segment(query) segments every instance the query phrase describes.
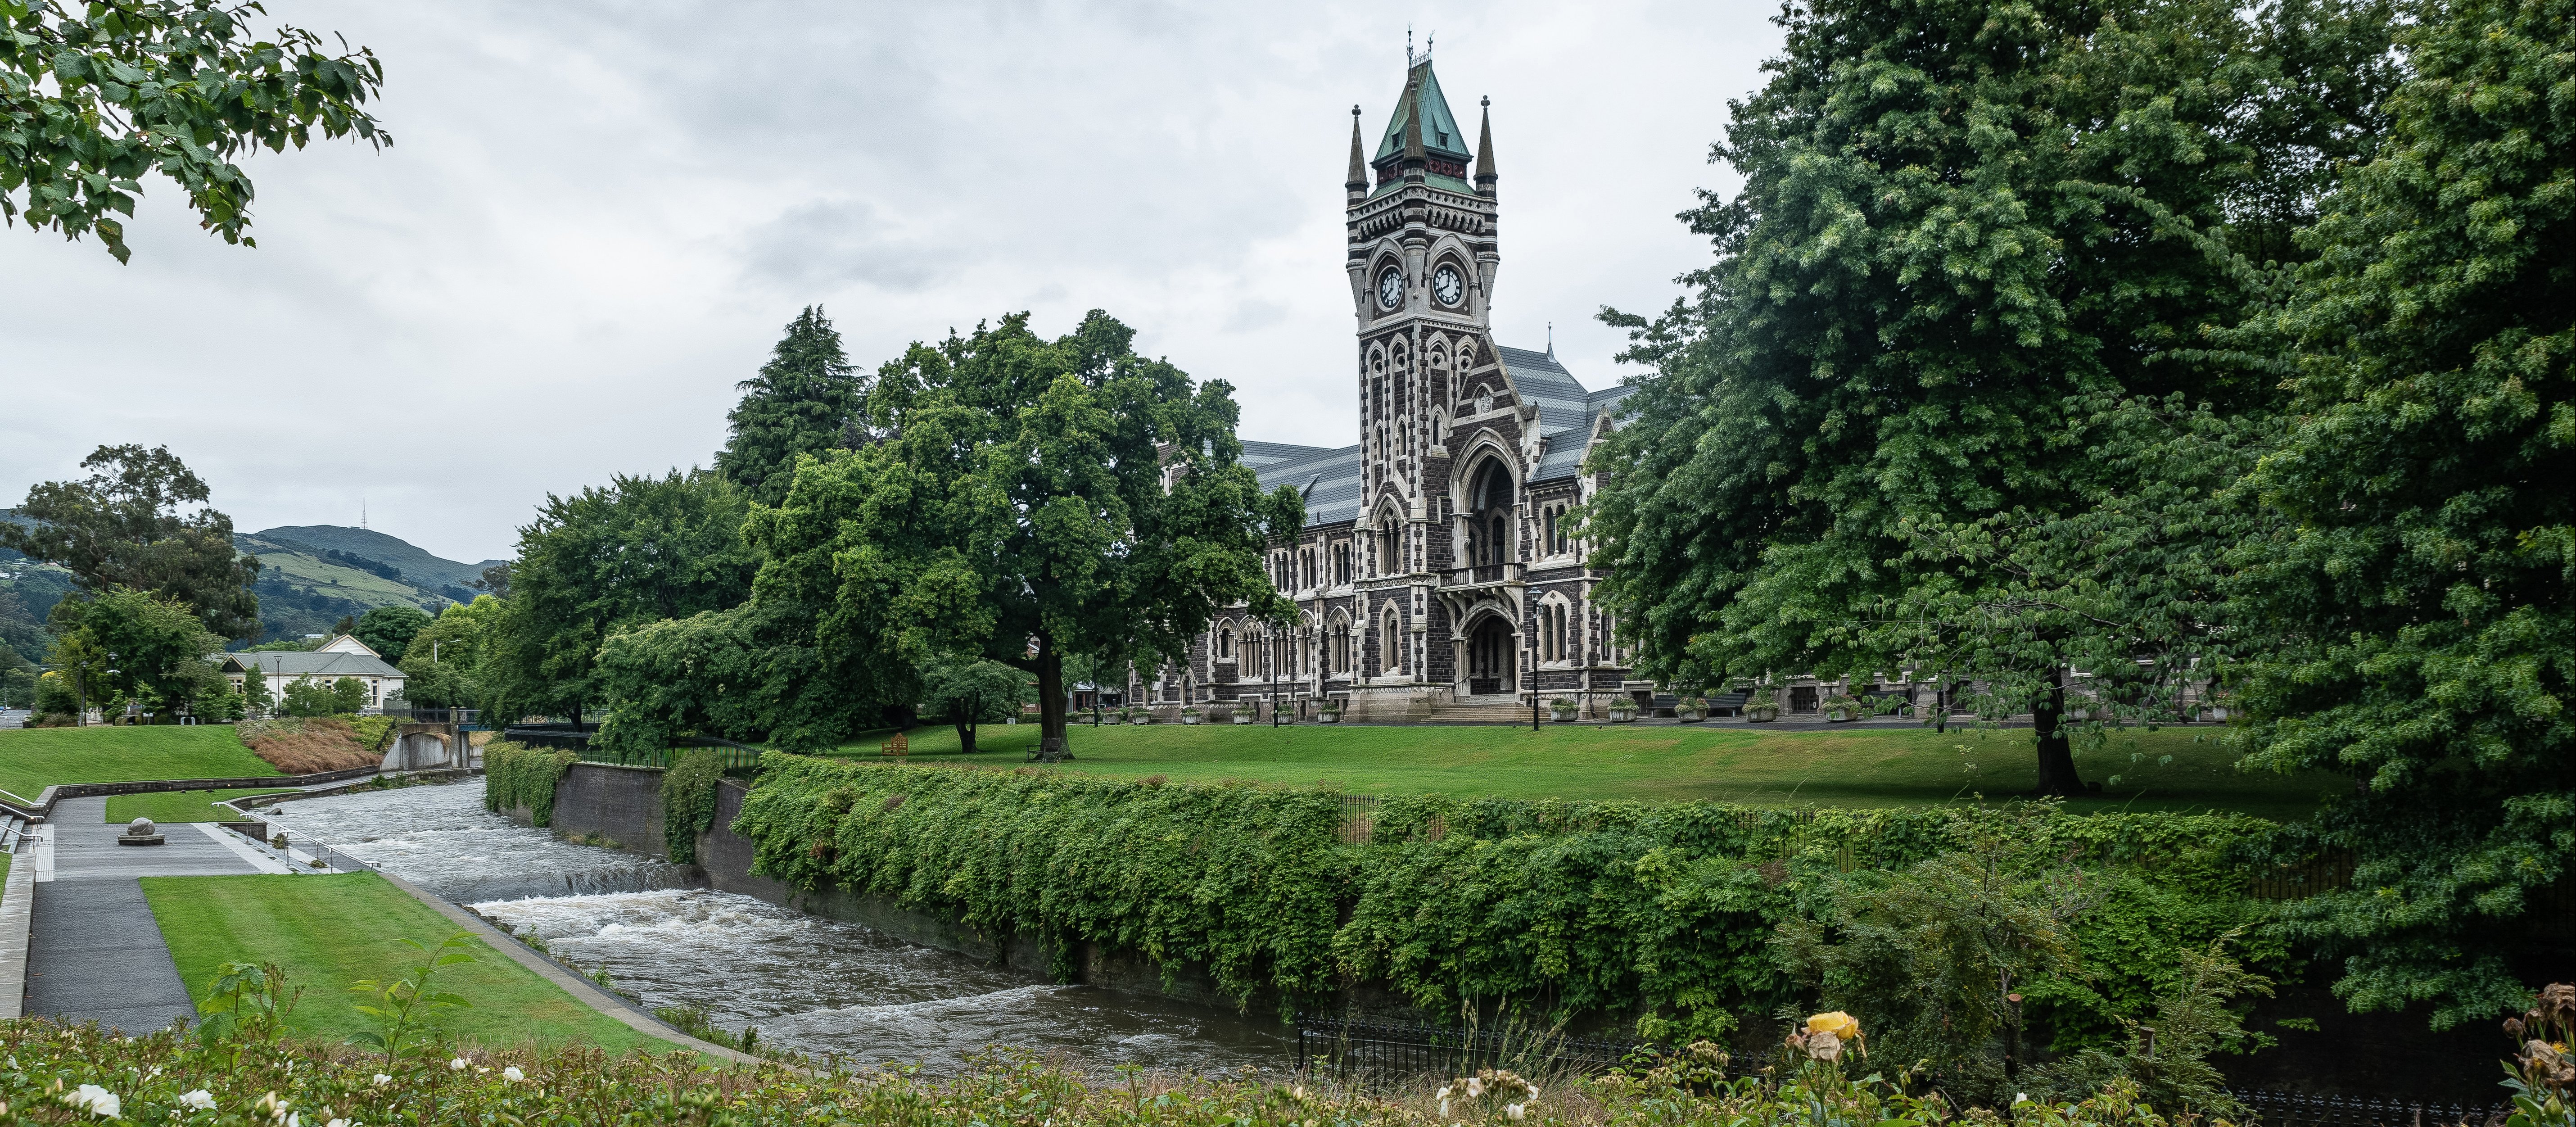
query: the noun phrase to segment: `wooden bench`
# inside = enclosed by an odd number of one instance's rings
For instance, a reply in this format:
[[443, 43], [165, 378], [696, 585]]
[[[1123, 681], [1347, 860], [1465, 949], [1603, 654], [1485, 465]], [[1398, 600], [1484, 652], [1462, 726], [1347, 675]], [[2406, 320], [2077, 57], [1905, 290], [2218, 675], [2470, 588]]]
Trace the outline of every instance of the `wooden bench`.
[[890, 740], [880, 744], [880, 755], [889, 756], [907, 756], [909, 751], [907, 734], [898, 733]]

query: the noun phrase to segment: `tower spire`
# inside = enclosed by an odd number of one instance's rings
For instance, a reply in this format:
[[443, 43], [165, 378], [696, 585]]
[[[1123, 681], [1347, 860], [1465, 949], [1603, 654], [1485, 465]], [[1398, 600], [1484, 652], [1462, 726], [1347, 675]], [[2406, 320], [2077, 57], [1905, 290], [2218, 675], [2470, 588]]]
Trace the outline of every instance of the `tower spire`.
[[1475, 181], [1480, 194], [1491, 196], [1498, 178], [1494, 158], [1490, 127], [1490, 96], [1479, 99], [1482, 112], [1475, 170]]
[[1364, 154], [1361, 127], [1361, 107], [1355, 103], [1352, 113], [1354, 118], [1345, 190], [1355, 198], [1366, 192], [1369, 186], [1368, 170]]
[[1409, 179], [1418, 177], [1427, 162], [1427, 144], [1424, 133], [1425, 128], [1422, 84], [1419, 76], [1408, 79], [1403, 110], [1406, 115], [1402, 156], [1403, 166]]

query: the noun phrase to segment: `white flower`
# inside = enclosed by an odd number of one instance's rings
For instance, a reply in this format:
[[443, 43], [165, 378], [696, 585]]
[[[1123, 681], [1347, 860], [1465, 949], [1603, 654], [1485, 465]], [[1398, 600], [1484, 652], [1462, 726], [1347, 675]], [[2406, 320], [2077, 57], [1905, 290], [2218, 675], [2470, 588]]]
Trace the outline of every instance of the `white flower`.
[[1436, 1098], [1442, 1100], [1448, 1099], [1452, 1090], [1450, 1086], [1443, 1086], [1436, 1092]]
[[372, 1081], [373, 1085], [378, 1086], [382, 1086], [390, 1082], [393, 1079], [388, 1074], [374, 1074]]
[[1535, 1084], [1530, 1084], [1525, 1081], [1525, 1085], [1527, 1088], [1527, 1098], [1525, 1102], [1529, 1102], [1533, 1103], [1539, 1098], [1540, 1090]]
[[215, 1102], [209, 1090], [197, 1089], [182, 1094], [179, 1098], [180, 1102], [194, 1109], [203, 1111], [215, 1109]]
[[1439, 1114], [1444, 1117], [1450, 1115], [1450, 1101], [1445, 1097], [1439, 1100]]
[[1470, 1097], [1478, 1097], [1483, 1094], [1484, 1088], [1480, 1078], [1470, 1077], [1466, 1083], [1466, 1094]]
[[1506, 1104], [1506, 1115], [1509, 1120], [1517, 1122], [1525, 1119], [1525, 1109], [1523, 1104], [1517, 1103]]
[[469, 1067], [469, 1061], [463, 1058], [453, 1058], [450, 1063], [451, 1070], [458, 1071], [462, 1071]]
[[2014, 1106], [2018, 1106], [2021, 1104], [2031, 1102], [2030, 1098], [2025, 1091], [2024, 1093], [2017, 1093], [2013, 1102]]
[[1292, 1096], [1299, 1101], [1303, 1101], [1307, 1098], [1307, 1094], [1301, 1085], [1296, 1086], [1292, 1086]]
[[523, 1081], [525, 1077], [523, 1072], [515, 1066], [509, 1066], [504, 1069], [502, 1073], [503, 1078], [506, 1082], [515, 1083]]
[[300, 1127], [300, 1113], [289, 1114], [285, 1122], [285, 1127]]
[[95, 1084], [82, 1084], [64, 1101], [75, 1109], [86, 1110], [102, 1118], [121, 1118], [121, 1097]]
[[336, 1118], [328, 1121], [325, 1127], [351, 1127], [350, 1121], [344, 1118]]

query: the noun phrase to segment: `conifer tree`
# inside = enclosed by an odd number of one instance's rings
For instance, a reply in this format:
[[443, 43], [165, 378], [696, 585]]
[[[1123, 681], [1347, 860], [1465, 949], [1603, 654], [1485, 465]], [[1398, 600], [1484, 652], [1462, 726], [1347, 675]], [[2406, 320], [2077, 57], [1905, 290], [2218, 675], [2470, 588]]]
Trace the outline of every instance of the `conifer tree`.
[[862, 405], [864, 386], [844, 354], [840, 336], [819, 306], [807, 306], [790, 325], [757, 375], [736, 385], [746, 394], [728, 415], [732, 437], [715, 458], [716, 468], [757, 502], [776, 506], [784, 497], [800, 455], [823, 455], [848, 443], [851, 422]]

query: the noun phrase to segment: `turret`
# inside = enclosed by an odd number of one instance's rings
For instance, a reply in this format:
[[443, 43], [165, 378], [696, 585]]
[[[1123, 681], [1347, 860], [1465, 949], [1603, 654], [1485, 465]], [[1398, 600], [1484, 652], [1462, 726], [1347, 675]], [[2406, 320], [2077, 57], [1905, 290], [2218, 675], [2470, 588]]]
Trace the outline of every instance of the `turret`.
[[1479, 99], [1483, 111], [1478, 144], [1474, 180], [1479, 194], [1489, 199], [1494, 197], [1497, 178], [1490, 127], [1490, 96]]
[[1349, 202], [1356, 203], [1366, 197], [1370, 186], [1368, 169], [1364, 154], [1360, 120], [1362, 111], [1360, 106], [1355, 104], [1353, 108], [1354, 119], [1346, 181], [1346, 192]]

